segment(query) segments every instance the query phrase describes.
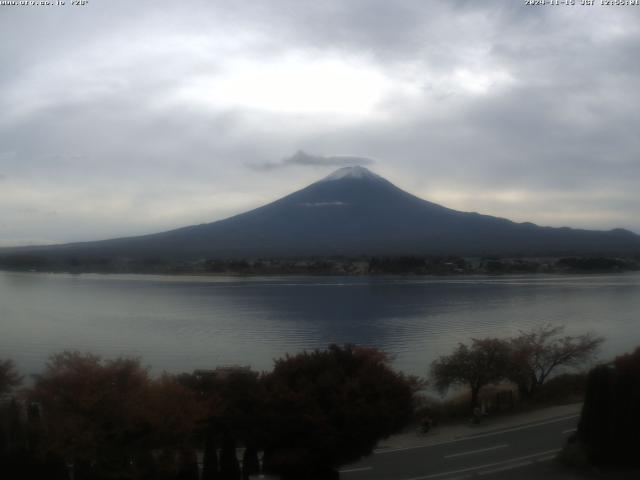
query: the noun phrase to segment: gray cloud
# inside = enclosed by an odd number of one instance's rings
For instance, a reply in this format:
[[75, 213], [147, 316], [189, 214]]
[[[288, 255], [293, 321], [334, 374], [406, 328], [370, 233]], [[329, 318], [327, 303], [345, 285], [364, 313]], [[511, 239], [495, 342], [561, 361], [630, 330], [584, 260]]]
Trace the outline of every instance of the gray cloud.
[[276, 162], [247, 163], [248, 168], [259, 170], [267, 170], [280, 169], [293, 166], [314, 167], [340, 167], [360, 165], [371, 165], [375, 163], [374, 159], [350, 155], [342, 155], [322, 156], [309, 154], [299, 149], [295, 154]]
[[[139, 0], [134, 7], [120, 0], [76, 8], [4, 8], [0, 17], [0, 146], [0, 219], [0, 244], [29, 238], [68, 241], [141, 233], [218, 219], [266, 203], [348, 164], [374, 165], [376, 172], [418, 195], [457, 208], [548, 224], [596, 228], [626, 227], [640, 232], [636, 180], [640, 175], [640, 138], [635, 131], [640, 93], [634, 85], [640, 73], [636, 50], [640, 9], [603, 7], [527, 8], [518, 2], [461, 0], [452, 2], [361, 0], [225, 2], [194, 0], [190, 7]], [[21, 211], [58, 211], [55, 219], [25, 215]], [[334, 152], [352, 152], [354, 156], [339, 156]]]

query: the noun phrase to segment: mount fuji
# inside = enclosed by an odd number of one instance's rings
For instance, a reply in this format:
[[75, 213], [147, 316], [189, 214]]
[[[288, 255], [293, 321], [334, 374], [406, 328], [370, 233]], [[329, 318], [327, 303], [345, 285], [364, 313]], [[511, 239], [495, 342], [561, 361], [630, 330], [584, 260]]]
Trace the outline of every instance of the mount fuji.
[[2, 253], [29, 253], [53, 257], [67, 256], [141, 258], [156, 257], [185, 260], [207, 258], [309, 257], [376, 255], [452, 255], [475, 256], [483, 255], [524, 256], [639, 254], [640, 250], [640, 236], [623, 229], [600, 231], [544, 227], [529, 223], [518, 223], [502, 218], [453, 210], [419, 198], [399, 188], [364, 167], [354, 166], [340, 169], [321, 180], [262, 207], [219, 221], [148, 235], [99, 241], [40, 247], [25, 247], [6, 249]]

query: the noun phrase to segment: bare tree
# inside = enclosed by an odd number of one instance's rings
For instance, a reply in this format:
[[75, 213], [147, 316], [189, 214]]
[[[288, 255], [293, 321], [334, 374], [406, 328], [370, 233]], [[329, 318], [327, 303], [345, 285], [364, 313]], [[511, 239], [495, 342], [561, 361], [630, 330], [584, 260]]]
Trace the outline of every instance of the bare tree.
[[488, 338], [486, 339], [473, 339], [470, 347], [461, 343], [451, 355], [442, 356], [431, 364], [431, 375], [437, 388], [443, 393], [452, 385], [467, 385], [471, 391], [471, 409], [479, 405], [479, 393], [483, 386], [500, 381], [504, 377], [509, 357], [509, 344], [503, 340]]
[[18, 373], [12, 360], [0, 360], [0, 395], [3, 394], [8, 393], [14, 388], [18, 386], [22, 383], [22, 377]]
[[557, 369], [563, 367], [576, 367], [593, 358], [597, 352], [604, 339], [591, 333], [575, 336], [563, 336], [564, 327], [547, 324], [519, 334], [520, 335], [510, 340], [510, 361], [508, 362], [507, 377], [517, 385], [521, 396], [528, 398], [534, 395], [537, 390], [549, 377]]

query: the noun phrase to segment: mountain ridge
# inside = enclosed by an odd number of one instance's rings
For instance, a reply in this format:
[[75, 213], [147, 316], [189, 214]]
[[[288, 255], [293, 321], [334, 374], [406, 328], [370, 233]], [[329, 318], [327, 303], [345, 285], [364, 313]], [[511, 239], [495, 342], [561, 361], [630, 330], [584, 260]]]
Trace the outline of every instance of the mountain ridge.
[[640, 254], [640, 236], [622, 228], [604, 231], [539, 226], [529, 222], [517, 223], [507, 219], [471, 212], [461, 212], [427, 201], [401, 189], [382, 177], [361, 166], [351, 166], [339, 169], [320, 180], [261, 207], [220, 220], [147, 235], [47, 246], [19, 247], [0, 249], [0, 253], [31, 253], [54, 257], [66, 255], [140, 258], [153, 256], [174, 259], [288, 257], [309, 257], [387, 255], [458, 255], [469, 256], [492, 255], [512, 255], [527, 256], [589, 254]]

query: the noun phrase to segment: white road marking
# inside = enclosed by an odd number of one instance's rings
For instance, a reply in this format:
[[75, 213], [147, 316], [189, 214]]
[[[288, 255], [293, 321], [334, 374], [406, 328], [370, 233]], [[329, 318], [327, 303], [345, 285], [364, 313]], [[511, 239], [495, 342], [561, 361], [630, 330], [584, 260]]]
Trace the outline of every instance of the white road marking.
[[553, 455], [550, 455], [538, 458], [535, 459], [535, 462], [539, 463], [548, 461], [553, 460], [558, 456], [555, 454], [551, 454]]
[[340, 473], [348, 473], [355, 472], [372, 470], [372, 467], [357, 467], [359, 468], [355, 468], [349, 469], [339, 470]]
[[480, 470], [492, 467], [497, 467], [503, 465], [511, 464], [515, 462], [520, 462], [537, 457], [555, 454], [561, 450], [559, 449], [554, 449], [524, 456], [514, 458], [503, 461], [480, 465], [452, 471], [444, 472], [417, 477], [412, 477], [404, 480], [424, 480], [463, 473]]
[[458, 453], [443, 456], [445, 457], [443, 458], [451, 458], [480, 453], [508, 447], [507, 443], [502, 445], [499, 445], [470, 451]]
[[389, 449], [382, 449], [374, 450], [373, 454], [383, 454], [401, 451], [425, 448], [472, 440], [479, 438], [483, 438], [526, 429], [559, 422], [579, 417], [579, 414], [577, 414], [550, 420], [511, 428], [495, 432], [491, 432], [471, 436], [467, 436], [448, 441], [437, 443]]
[[481, 471], [480, 470], [479, 475], [485, 475], [492, 474], [513, 469], [515, 468], [519, 468], [525, 466], [530, 465], [533, 463], [530, 461], [524, 461], [522, 462], [521, 462], [504, 466], [495, 468], [488, 470]]
[[500, 467], [482, 471], [479, 472], [479, 476], [496, 473], [526, 466], [531, 465], [535, 462], [536, 463], [540, 463], [552, 460], [556, 458], [556, 453], [542, 457], [535, 458], [534, 460], [525, 461]]
[[571, 429], [564, 430], [563, 429], [562, 434], [567, 434], [572, 433], [578, 430], [576, 429], [578, 428], [573, 428]]

